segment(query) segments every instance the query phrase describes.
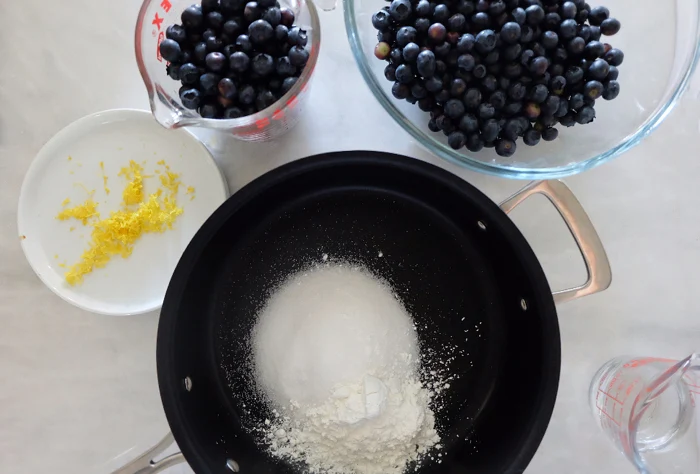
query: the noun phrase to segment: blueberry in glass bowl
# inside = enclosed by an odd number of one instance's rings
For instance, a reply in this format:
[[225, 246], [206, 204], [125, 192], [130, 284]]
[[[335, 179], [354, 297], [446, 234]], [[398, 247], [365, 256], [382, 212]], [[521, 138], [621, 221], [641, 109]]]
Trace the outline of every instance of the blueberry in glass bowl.
[[315, 6], [302, 0], [144, 0], [139, 13], [135, 33], [135, 48], [137, 63], [148, 93], [153, 114], [157, 121], [167, 128], [191, 126], [208, 128], [227, 132], [240, 139], [250, 141], [264, 141], [276, 138], [290, 129], [300, 120], [308, 95], [307, 90], [315, 68], [320, 49], [320, 24]]
[[685, 90], [698, 61], [700, 7], [697, 1], [671, 0], [662, 7], [651, 0], [600, 0], [600, 4], [578, 0], [345, 0], [345, 19], [347, 34], [362, 75], [377, 100], [400, 125], [432, 153], [451, 162], [489, 174], [522, 179], [545, 179], [572, 175], [612, 159], [639, 143], [663, 121]]

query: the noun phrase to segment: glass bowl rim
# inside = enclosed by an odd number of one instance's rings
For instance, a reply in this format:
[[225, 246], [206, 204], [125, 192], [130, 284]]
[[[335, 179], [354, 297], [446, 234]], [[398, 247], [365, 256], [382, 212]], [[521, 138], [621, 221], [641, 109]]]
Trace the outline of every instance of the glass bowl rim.
[[[406, 118], [389, 97], [383, 92], [362, 51], [355, 14], [355, 0], [344, 0], [344, 20], [346, 32], [350, 47], [361, 74], [372, 94], [394, 120], [426, 149], [442, 159], [464, 168], [494, 176], [516, 179], [555, 179], [574, 175], [593, 168], [613, 159], [634, 147], [659, 127], [675, 107], [687, 89], [700, 60], [700, 10], [696, 23], [696, 32], [694, 46], [689, 63], [668, 100], [656, 109], [633, 134], [627, 136], [616, 146], [587, 160], [562, 166], [533, 169], [525, 167], [513, 167], [484, 162], [454, 151], [446, 145], [437, 141]], [[683, 61], [688, 62], [688, 57]]]

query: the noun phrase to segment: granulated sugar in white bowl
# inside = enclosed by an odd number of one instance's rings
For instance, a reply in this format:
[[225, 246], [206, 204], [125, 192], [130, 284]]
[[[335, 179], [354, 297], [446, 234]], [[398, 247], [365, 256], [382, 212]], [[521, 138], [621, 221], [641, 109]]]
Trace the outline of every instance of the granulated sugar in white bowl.
[[359, 266], [327, 263], [289, 277], [272, 295], [259, 315], [252, 342], [257, 383], [278, 416], [259, 427], [272, 454], [287, 459], [305, 462], [313, 473], [400, 474], [410, 462], [417, 461], [439, 442], [431, 401], [434, 394], [421, 382], [418, 337], [411, 317], [386, 283]]

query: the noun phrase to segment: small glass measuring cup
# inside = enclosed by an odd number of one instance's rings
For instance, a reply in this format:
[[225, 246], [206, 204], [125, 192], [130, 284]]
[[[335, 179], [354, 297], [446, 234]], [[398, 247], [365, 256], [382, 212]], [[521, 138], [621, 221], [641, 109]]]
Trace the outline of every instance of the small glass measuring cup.
[[204, 119], [197, 112], [183, 107], [179, 97], [180, 82], [172, 79], [166, 73], [167, 62], [160, 56], [159, 45], [165, 37], [165, 30], [169, 25], [181, 23], [180, 14], [189, 6], [199, 0], [144, 0], [138, 16], [135, 32], [135, 51], [139, 70], [148, 92], [152, 112], [157, 121], [166, 128], [177, 128], [185, 126], [203, 127], [230, 133], [238, 139], [249, 141], [266, 141], [278, 137], [293, 127], [299, 120], [307, 101], [309, 83], [314, 71], [319, 54], [321, 32], [318, 14], [313, 2], [302, 0], [279, 0], [280, 5], [291, 9], [295, 14], [295, 24], [306, 30], [309, 43], [309, 59], [301, 75], [294, 86], [272, 106], [255, 114], [235, 119]]
[[657, 358], [641, 358], [619, 357], [608, 362], [595, 374], [589, 390], [589, 401], [598, 425], [637, 468], [642, 474], [700, 474], [700, 371], [700, 354], [694, 354], [680, 361]]

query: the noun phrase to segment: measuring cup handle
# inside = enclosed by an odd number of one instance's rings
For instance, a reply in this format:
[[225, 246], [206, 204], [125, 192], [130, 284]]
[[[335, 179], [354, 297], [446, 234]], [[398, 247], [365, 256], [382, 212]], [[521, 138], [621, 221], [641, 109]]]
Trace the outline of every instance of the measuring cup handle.
[[170, 445], [174, 443], [174, 439], [172, 434], [168, 433], [159, 443], [129, 463], [113, 472], [112, 474], [154, 474], [186, 461], [182, 453], [176, 453], [166, 457], [158, 461], [152, 459], [167, 449]]
[[544, 195], [555, 207], [565, 222], [575, 241], [580, 251], [584, 261], [588, 277], [585, 283], [576, 287], [558, 291], [553, 293], [555, 303], [562, 303], [603, 291], [610, 286], [612, 279], [612, 273], [607, 255], [600, 239], [593, 225], [585, 211], [571, 190], [561, 180], [551, 180], [533, 182], [510, 197], [500, 204], [501, 209], [507, 214], [532, 195], [537, 194]]

